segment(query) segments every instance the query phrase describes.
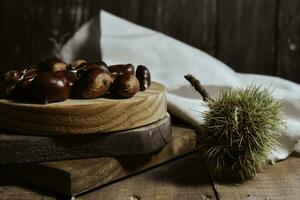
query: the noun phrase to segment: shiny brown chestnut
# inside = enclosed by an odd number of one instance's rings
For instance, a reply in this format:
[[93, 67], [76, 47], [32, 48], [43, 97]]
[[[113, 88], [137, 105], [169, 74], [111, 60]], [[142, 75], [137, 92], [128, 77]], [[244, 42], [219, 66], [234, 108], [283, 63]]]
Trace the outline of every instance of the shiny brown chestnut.
[[31, 69], [26, 69], [24, 74], [23, 78], [31, 79], [36, 77], [40, 72], [40, 70], [36, 68], [29, 68]]
[[134, 66], [131, 64], [124, 65], [118, 64], [120, 65], [112, 65], [107, 67], [111, 74], [114, 80], [117, 76], [120, 76], [126, 74], [133, 75], [134, 77], [135, 70]]
[[28, 100], [33, 98], [33, 84], [34, 80], [39, 73], [40, 72], [38, 69], [34, 69], [34, 68], [32, 69], [26, 69], [23, 77], [16, 85], [16, 86], [13, 91], [12, 97], [18, 99], [23, 99]]
[[62, 73], [56, 72], [42, 72], [35, 78], [34, 85], [35, 97], [40, 101], [47, 103], [58, 102], [63, 101], [69, 98], [71, 90], [71, 88], [70, 84], [67, 79]]
[[122, 74], [124, 75], [117, 76], [112, 85], [111, 89], [112, 93], [118, 97], [123, 98], [127, 98], [131, 97], [139, 91], [140, 87], [139, 82], [136, 77], [130, 74]]
[[24, 75], [26, 70], [11, 70], [13, 71], [9, 71], [4, 74], [4, 80], [9, 83], [15, 84], [21, 80], [22, 80], [22, 79]]
[[63, 70], [65, 71], [60, 71], [56, 73], [60, 73], [64, 75], [67, 79], [71, 87], [72, 86], [73, 86], [78, 79], [75, 71], [73, 70]]
[[63, 71], [67, 69], [67, 67], [66, 63], [65, 63], [59, 59], [57, 58], [49, 58], [39, 63], [39, 67], [41, 70], [42, 71], [48, 71], [52, 72]]
[[98, 65], [93, 63], [84, 63], [81, 65], [77, 66], [77, 68], [73, 70], [72, 71], [76, 73], [77, 79], [79, 79], [88, 69], [96, 67], [96, 68], [100, 67], [102, 67]]
[[150, 72], [147, 67], [143, 65], [139, 65], [136, 70], [136, 77], [139, 81], [140, 85], [140, 90], [145, 90], [149, 88], [151, 84], [151, 76]]
[[74, 86], [74, 88], [73, 92], [75, 97], [78, 98], [84, 98], [88, 99], [101, 97], [101, 96], [105, 95], [109, 88], [112, 82], [112, 79], [108, 70], [104, 67], [94, 64], [88, 66], [87, 70], [82, 73], [79, 79]]
[[96, 64], [107, 68], [108, 66], [104, 61], [100, 60], [93, 62], [93, 64]]

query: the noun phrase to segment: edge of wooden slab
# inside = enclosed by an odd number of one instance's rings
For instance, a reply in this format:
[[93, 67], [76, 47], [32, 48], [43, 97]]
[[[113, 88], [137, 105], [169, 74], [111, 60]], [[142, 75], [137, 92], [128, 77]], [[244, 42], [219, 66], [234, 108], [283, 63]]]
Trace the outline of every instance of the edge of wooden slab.
[[14, 179], [49, 190], [58, 193], [74, 196], [107, 184], [113, 181], [116, 181], [166, 162], [173, 159], [184, 155], [192, 151], [194, 151], [196, 146], [195, 133], [192, 129], [180, 127], [172, 127], [172, 140], [162, 149], [155, 153], [140, 155], [128, 156], [110, 157], [76, 160], [48, 162], [33, 164], [12, 165], [6, 168], [2, 167], [1, 171]]
[[156, 151], [162, 148], [170, 141], [171, 135], [171, 120], [168, 113], [164, 118], [156, 122], [143, 127], [130, 130], [112, 133], [100, 134], [79, 135], [59, 136], [39, 136], [17, 135], [0, 133], [0, 164], [36, 162], [56, 160], [64, 160], [101, 157], [106, 156], [112, 156], [138, 154], [143, 154]]
[[167, 111], [166, 88], [161, 84], [153, 82], [150, 87], [144, 91], [140, 91], [132, 97], [127, 99], [110, 99], [106, 98], [88, 99], [69, 99], [63, 102], [55, 103], [44, 105], [41, 104], [17, 103], [10, 100], [0, 100], [0, 128], [23, 134], [42, 135], [63, 135], [103, 133], [126, 130], [143, 126], [157, 121], [165, 117]]

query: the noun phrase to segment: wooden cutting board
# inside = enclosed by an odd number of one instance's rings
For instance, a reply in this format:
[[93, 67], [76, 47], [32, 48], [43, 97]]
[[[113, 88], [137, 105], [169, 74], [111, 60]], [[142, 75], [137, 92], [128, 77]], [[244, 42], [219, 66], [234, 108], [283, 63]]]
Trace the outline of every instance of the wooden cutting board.
[[140, 91], [132, 97], [127, 99], [117, 99], [101, 98], [84, 100], [74, 99], [70, 99], [63, 102], [47, 104], [48, 105], [15, 102], [8, 100], [0, 100], [0, 128], [8, 130], [17, 133], [39, 135], [60, 135], [85, 134], [111, 132], [132, 129], [153, 123], [165, 117], [167, 109], [166, 94], [166, 88], [161, 84], [153, 82], [150, 88], [144, 91]]
[[111, 133], [99, 134], [77, 135], [51, 136], [42, 136], [20, 135], [0, 132], [0, 164], [35, 162], [59, 160], [65, 160], [85, 158], [91, 158], [109, 156], [143, 154], [156, 151], [162, 148], [170, 141], [171, 135], [171, 123], [170, 116], [166, 115], [164, 118], [156, 122], [142, 127], [129, 130]]
[[173, 126], [172, 131], [172, 139], [162, 150], [149, 154], [129, 156], [108, 157], [89, 159], [63, 161], [39, 163], [35, 164], [31, 163], [27, 164], [9, 165], [4, 165], [0, 166], [0, 171], [7, 176], [12, 177], [20, 181], [46, 189], [54, 192], [72, 196], [77, 195], [95, 188], [105, 185], [114, 181], [119, 180], [128, 176], [163, 163], [187, 153], [195, 150], [196, 146], [195, 132], [191, 129], [178, 126]]

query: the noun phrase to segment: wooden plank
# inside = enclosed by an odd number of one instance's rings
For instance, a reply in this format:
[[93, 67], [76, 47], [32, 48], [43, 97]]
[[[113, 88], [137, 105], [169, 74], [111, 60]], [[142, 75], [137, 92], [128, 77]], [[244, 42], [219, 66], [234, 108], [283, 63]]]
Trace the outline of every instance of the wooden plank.
[[171, 124], [170, 117], [168, 116], [161, 120], [146, 126], [134, 129], [114, 133], [102, 134], [94, 134], [82, 136], [38, 136], [16, 135], [0, 133], [0, 164], [37, 162], [59, 160], [63, 160], [100, 157], [107, 156], [128, 155], [150, 153], [158, 150], [164, 147], [171, 138]]
[[71, 195], [75, 195], [92, 189], [108, 183], [115, 180], [126, 177], [130, 175], [162, 163], [174, 158], [182, 155], [194, 150], [196, 145], [194, 131], [190, 129], [179, 127], [173, 127], [173, 140], [160, 151], [155, 153], [149, 154], [114, 157], [104, 157], [100, 158], [65, 161], [47, 162], [45, 163], [33, 164], [11, 165], [2, 167], [1, 171], [5, 174], [13, 177], [19, 180], [45, 188], [55, 192]]
[[276, 26], [276, 0], [237, 0], [230, 0], [226, 1], [219, 1], [218, 12], [219, 18], [218, 16], [217, 51], [217, 57], [236, 70], [240, 72], [256, 73], [271, 74], [275, 74], [275, 42], [276, 36], [275, 32]]
[[279, 200], [284, 199], [286, 200], [299, 199], [300, 195], [299, 184], [300, 186], [300, 158], [296, 156], [291, 156], [286, 160], [278, 163], [272, 166], [267, 167], [267, 168], [258, 174], [256, 178], [252, 179], [240, 184], [232, 183], [219, 183], [215, 182], [215, 187], [219, 194], [221, 199], [229, 199], [233, 200], [242, 199], [270, 199], [274, 200], [277, 199]]
[[64, 37], [65, 39], [71, 36], [74, 31], [81, 25], [84, 12], [80, 12], [81, 0], [58, 1], [58, 0], [48, 2], [32, 0], [25, 1], [11, 0], [13, 1], [8, 1], [2, 4], [0, 9], [3, 14], [0, 25], [6, 30], [2, 31], [1, 40], [4, 48], [1, 48], [1, 56], [0, 63], [2, 72], [10, 68], [15, 68], [23, 65], [35, 63], [45, 57], [47, 57], [52, 54], [53, 43], [51, 39], [59, 41], [60, 38]]
[[182, 0], [166, 0], [162, 1], [158, 0], [155, 3], [154, 25], [153, 23], [154, 29], [176, 38], [180, 40], [205, 51], [212, 55], [216, 54], [215, 53], [215, 39], [216, 7], [216, 0], [188, 0], [190, 1]]
[[122, 200], [127, 199], [154, 200], [152, 199], [161, 200], [200, 200], [198, 199], [211, 200], [216, 199], [208, 178], [208, 175], [201, 158], [196, 152], [195, 154], [190, 155], [144, 173], [107, 186], [81, 196], [76, 199], [80, 200], [101, 199], [107, 199]]
[[279, 7], [278, 38], [278, 47], [277, 70], [277, 75], [294, 81], [300, 83], [299, 69], [300, 63], [300, 1], [296, 0], [286, 0], [284, 1], [280, 1]]
[[38, 104], [34, 103], [17, 101], [8, 99], [0, 99], [0, 128], [12, 132], [10, 133], [41, 135], [80, 135], [102, 133], [106, 133], [127, 130], [144, 126], [157, 121], [163, 118], [167, 115], [167, 109], [166, 90], [165, 86], [156, 82], [152, 82], [150, 87], [144, 91], [138, 91], [135, 95], [130, 98], [124, 99], [107, 98], [83, 99], [68, 99], [62, 102], [47, 104]]
[[16, 184], [16, 182], [14, 181], [1, 176], [0, 181], [0, 200], [55, 200], [59, 198], [56, 198], [62, 196], [60, 195], [56, 195], [52, 193], [47, 192], [37, 188], [25, 186], [21, 184]]

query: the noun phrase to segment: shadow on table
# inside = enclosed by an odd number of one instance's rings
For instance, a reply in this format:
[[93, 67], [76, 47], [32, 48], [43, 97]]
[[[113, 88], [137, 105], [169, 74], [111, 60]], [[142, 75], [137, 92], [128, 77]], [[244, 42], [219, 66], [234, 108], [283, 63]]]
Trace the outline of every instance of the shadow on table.
[[210, 184], [209, 174], [208, 173], [204, 163], [200, 156], [197, 152], [196, 152], [176, 160], [169, 163], [156, 173], [153, 173], [153, 179], [154, 179], [161, 182], [168, 182], [181, 184], [188, 185], [206, 185]]
[[0, 174], [1, 177], [0, 182], [0, 191], [1, 197], [4, 197], [4, 199], [50, 199], [63, 200], [67, 199], [67, 197], [62, 195], [51, 193], [47, 191], [38, 188], [18, 181], [18, 182], [10, 178], [9, 178], [2, 174]]

